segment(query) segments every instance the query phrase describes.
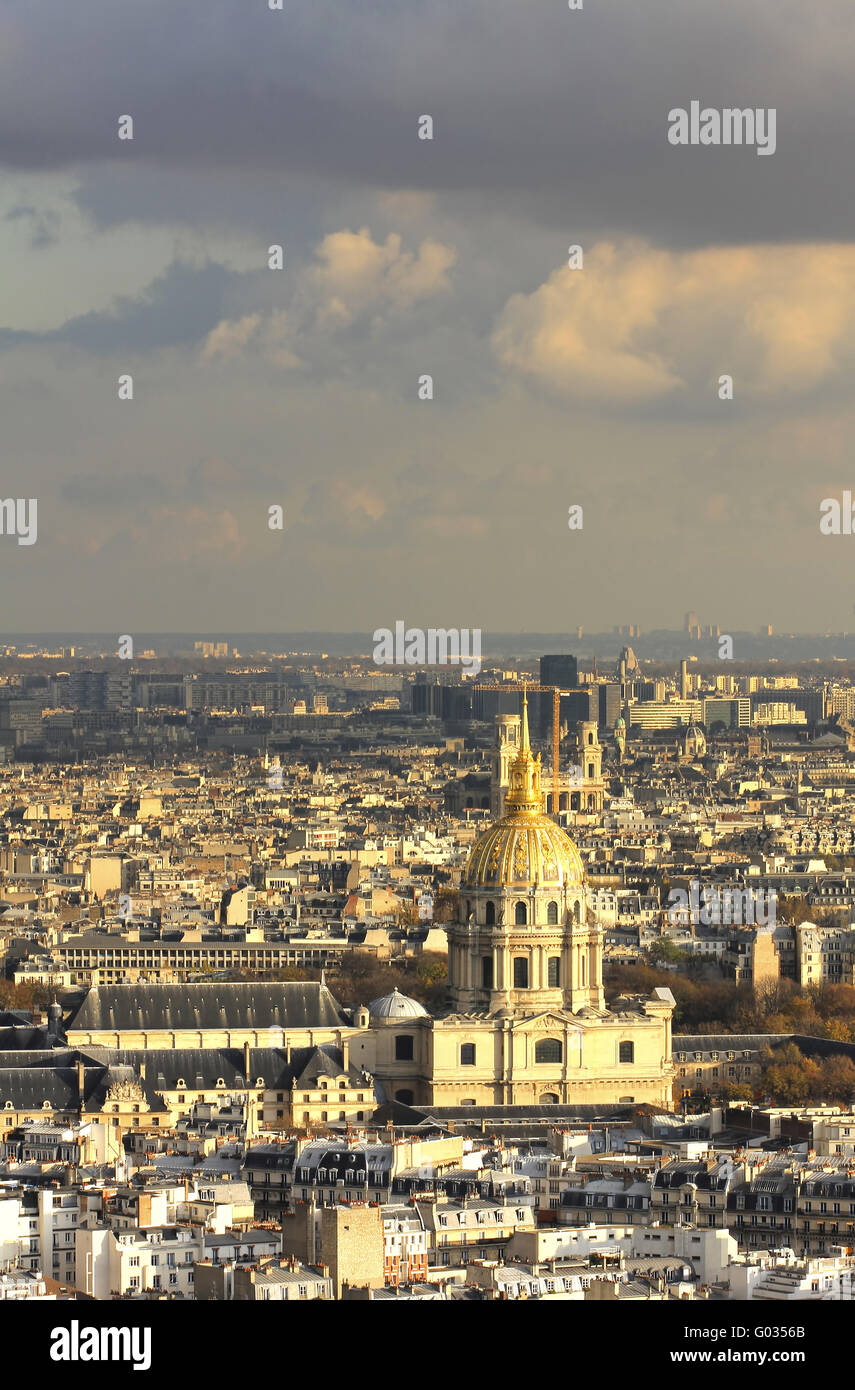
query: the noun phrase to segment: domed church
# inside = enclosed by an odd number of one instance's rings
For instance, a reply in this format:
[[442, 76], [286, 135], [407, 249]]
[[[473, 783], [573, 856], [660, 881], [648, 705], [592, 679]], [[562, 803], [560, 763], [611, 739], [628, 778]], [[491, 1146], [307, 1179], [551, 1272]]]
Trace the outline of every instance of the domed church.
[[503, 816], [477, 839], [469, 854], [461, 883], [459, 920], [448, 928], [450, 1011], [438, 1017], [404, 1009], [403, 999], [376, 1001], [359, 1021], [366, 1030], [351, 1040], [354, 1060], [371, 1071], [391, 1100], [445, 1106], [647, 1103], [671, 1107], [671, 1016], [675, 1001], [669, 989], [658, 989], [650, 996], [623, 996], [606, 1010], [602, 982], [602, 930], [588, 918], [583, 863], [570, 836], [544, 813], [540, 759], [530, 749], [527, 700], [524, 695], [519, 747], [511, 766]]

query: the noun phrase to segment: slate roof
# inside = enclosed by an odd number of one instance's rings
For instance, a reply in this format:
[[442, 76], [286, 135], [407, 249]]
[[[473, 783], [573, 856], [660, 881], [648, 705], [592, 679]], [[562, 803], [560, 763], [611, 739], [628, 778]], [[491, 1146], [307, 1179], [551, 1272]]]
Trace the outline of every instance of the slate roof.
[[211, 983], [109, 985], [92, 987], [68, 1021], [67, 1028], [77, 1031], [186, 1030], [235, 1028], [291, 1028], [336, 1027], [345, 1022], [336, 1001], [326, 986], [313, 981], [268, 983], [262, 982], [242, 983], [218, 981]]
[[19, 1049], [50, 1048], [53, 1041], [48, 1035], [45, 1027], [26, 1025], [0, 1027], [0, 1050], [10, 1051]]
[[[221, 1077], [227, 1090], [240, 1090], [246, 1086], [243, 1048], [110, 1049], [100, 1048], [83, 1049], [92, 1056], [129, 1067], [137, 1076], [141, 1065], [145, 1065], [147, 1085], [157, 1090], [175, 1090], [182, 1079], [187, 1089], [213, 1089]], [[337, 1078], [345, 1073], [340, 1049], [328, 1044], [323, 1046], [292, 1048], [289, 1062], [283, 1048], [249, 1048], [249, 1083], [253, 1086], [260, 1077], [267, 1089], [288, 1089], [294, 1080], [298, 1086], [309, 1086], [319, 1077]], [[370, 1084], [358, 1068], [349, 1066], [346, 1073], [350, 1082], [358, 1088], [369, 1088]]]
[[611, 1103], [547, 1104], [492, 1105], [465, 1107], [419, 1105], [408, 1106], [398, 1102], [391, 1102], [374, 1117], [379, 1121], [390, 1119], [395, 1123], [409, 1124], [409, 1115], [415, 1124], [425, 1118], [435, 1121], [439, 1126], [444, 1121], [487, 1121], [495, 1123], [528, 1119], [566, 1123], [575, 1119], [587, 1122], [608, 1120], [614, 1122], [624, 1121], [634, 1116], [653, 1114], [655, 1108], [644, 1102]]
[[264, 1230], [250, 1229], [240, 1233], [228, 1232], [224, 1234], [205, 1234], [204, 1243], [206, 1250], [219, 1250], [223, 1258], [228, 1258], [229, 1253], [241, 1247], [257, 1245], [261, 1247], [278, 1246], [281, 1240], [281, 1232], [277, 1230]]
[[269, 1169], [275, 1171], [283, 1171], [290, 1172], [294, 1166], [296, 1155], [296, 1141], [276, 1145], [254, 1144], [247, 1151], [243, 1159], [242, 1166], [243, 1170]]
[[[78, 1061], [84, 1061], [84, 1112], [100, 1112], [110, 1085], [119, 1080], [132, 1080], [141, 1084], [148, 1108], [156, 1113], [167, 1109], [159, 1093], [185, 1088], [189, 1090], [214, 1090], [221, 1078], [226, 1091], [245, 1088], [244, 1049], [117, 1049], [94, 1046], [76, 1050], [0, 1052], [0, 1112], [11, 1102], [11, 1110], [42, 1110], [47, 1100], [50, 1110], [76, 1110], [79, 1104]], [[315, 1088], [319, 1077], [337, 1078], [345, 1074], [340, 1049], [326, 1045], [291, 1049], [290, 1061], [284, 1049], [250, 1048], [249, 1084], [254, 1087], [260, 1077], [266, 1089]], [[373, 1085], [357, 1067], [346, 1068], [349, 1087], [366, 1091], [369, 1105], [374, 1103]], [[140, 1075], [144, 1064], [145, 1078]]]
[[11, 1068], [25, 1068], [30, 1067], [49, 1068], [65, 1066], [70, 1067], [77, 1062], [78, 1054], [71, 1049], [65, 1048], [54, 1050], [42, 1048], [19, 1050], [15, 1049], [7, 1050], [0, 1048], [0, 1070]]
[[[37, 1110], [45, 1108], [45, 1102], [49, 1102], [49, 1111], [73, 1111], [79, 1108], [79, 1088], [78, 1069], [76, 1065], [55, 1066], [50, 1064], [42, 1065], [0, 1067], [0, 1110], [5, 1109], [8, 1101], [12, 1110]], [[108, 1089], [117, 1081], [139, 1080], [132, 1068], [120, 1064], [107, 1066], [90, 1064], [84, 1067], [84, 1113], [97, 1113], [102, 1110]], [[143, 1082], [142, 1087], [148, 1109], [158, 1112], [166, 1111], [166, 1105], [149, 1084]]]
[[679, 1052], [763, 1050], [767, 1046], [773, 1050], [783, 1044], [794, 1043], [804, 1055], [825, 1057], [843, 1055], [855, 1060], [855, 1044], [795, 1033], [781, 1034], [748, 1034], [672, 1035], [672, 1056]]
[[387, 1144], [365, 1143], [335, 1145], [323, 1140], [308, 1144], [301, 1152], [295, 1165], [297, 1169], [295, 1182], [315, 1181], [315, 1176], [320, 1169], [327, 1173], [327, 1181], [330, 1185], [339, 1180], [354, 1183], [366, 1183], [369, 1173], [390, 1179], [394, 1156], [392, 1146]]

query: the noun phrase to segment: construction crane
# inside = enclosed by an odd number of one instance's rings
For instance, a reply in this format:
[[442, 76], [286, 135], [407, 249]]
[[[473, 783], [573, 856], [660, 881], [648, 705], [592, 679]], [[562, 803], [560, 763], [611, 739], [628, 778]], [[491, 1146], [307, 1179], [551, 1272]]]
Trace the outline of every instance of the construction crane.
[[473, 685], [473, 690], [490, 691], [510, 693], [516, 691], [540, 693], [552, 693], [553, 700], [552, 721], [552, 778], [553, 814], [557, 816], [559, 807], [559, 785], [560, 699], [561, 695], [569, 692], [557, 686], [522, 682], [500, 683], [483, 683], [479, 681]]

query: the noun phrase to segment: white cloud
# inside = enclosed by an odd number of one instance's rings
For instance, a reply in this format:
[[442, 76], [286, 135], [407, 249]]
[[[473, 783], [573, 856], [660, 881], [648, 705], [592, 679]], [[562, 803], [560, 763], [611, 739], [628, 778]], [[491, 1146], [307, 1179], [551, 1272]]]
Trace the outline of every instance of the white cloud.
[[374, 241], [368, 228], [363, 227], [359, 232], [344, 230], [327, 235], [316, 250], [319, 263], [312, 271], [312, 280], [321, 296], [320, 314], [329, 321], [330, 317], [348, 321], [365, 309], [391, 305], [398, 308], [406, 308], [419, 301], [450, 289], [449, 270], [456, 264], [457, 254], [454, 248], [431, 238], [424, 238], [416, 252], [403, 251], [401, 234], [391, 232], [383, 243]]
[[855, 351], [855, 245], [815, 245], [722, 247], [676, 254], [636, 242], [617, 244], [602, 242], [585, 254], [584, 270], [558, 269], [534, 293], [513, 295], [503, 308], [491, 344], [502, 366], [547, 385], [558, 394], [624, 402], [664, 396], [680, 388], [709, 391], [720, 373], [734, 375], [736, 393], [753, 395], [806, 390], [834, 372], [845, 370]]
[[260, 314], [256, 313], [234, 320], [222, 320], [207, 336], [202, 353], [203, 361], [210, 361], [219, 358], [229, 359], [238, 356], [256, 335], [262, 320]]

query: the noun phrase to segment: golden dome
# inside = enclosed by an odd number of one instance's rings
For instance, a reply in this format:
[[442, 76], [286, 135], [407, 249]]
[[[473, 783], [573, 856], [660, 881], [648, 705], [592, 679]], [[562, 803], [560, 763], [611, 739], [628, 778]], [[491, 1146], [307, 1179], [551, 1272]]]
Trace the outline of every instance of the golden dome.
[[463, 887], [498, 887], [537, 884], [546, 887], [561, 887], [583, 883], [583, 869], [580, 856], [570, 837], [546, 816], [513, 814], [505, 817], [482, 834], [472, 847], [463, 876]]
[[462, 887], [499, 887], [537, 884], [546, 887], [562, 887], [583, 883], [583, 866], [578, 850], [569, 836], [543, 812], [543, 794], [541, 788], [541, 760], [532, 756], [529, 741], [527, 699], [524, 694], [520, 751], [510, 769], [510, 785], [505, 800], [507, 814], [477, 839], [470, 852], [462, 880]]

